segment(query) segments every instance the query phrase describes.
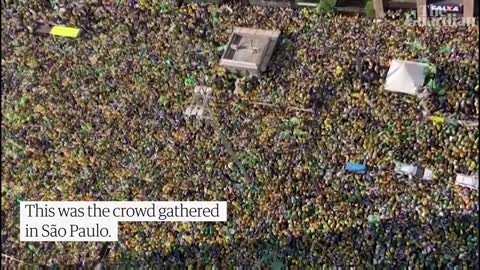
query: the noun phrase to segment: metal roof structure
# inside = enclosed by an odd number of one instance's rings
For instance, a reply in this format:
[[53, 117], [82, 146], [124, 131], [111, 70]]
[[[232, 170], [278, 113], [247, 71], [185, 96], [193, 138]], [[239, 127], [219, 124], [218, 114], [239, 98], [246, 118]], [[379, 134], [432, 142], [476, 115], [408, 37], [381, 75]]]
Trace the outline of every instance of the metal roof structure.
[[280, 35], [280, 31], [274, 31], [237, 27], [235, 27], [226, 46], [225, 50], [220, 61], [220, 65], [225, 67], [232, 72], [240, 74], [258, 76], [267, 69], [268, 64], [272, 55]]

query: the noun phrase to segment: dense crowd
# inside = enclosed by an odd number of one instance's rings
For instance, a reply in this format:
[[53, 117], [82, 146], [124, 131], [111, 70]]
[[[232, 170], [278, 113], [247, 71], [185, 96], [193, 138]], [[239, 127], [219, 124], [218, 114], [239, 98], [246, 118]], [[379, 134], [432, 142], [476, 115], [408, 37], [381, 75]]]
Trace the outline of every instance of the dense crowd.
[[[147, 200], [228, 200], [228, 223], [119, 223], [119, 242], [112, 243], [106, 261], [113, 263], [136, 261], [164, 264], [215, 264], [223, 268], [229, 266], [294, 265], [317, 270], [319, 265], [402, 264], [447, 266], [467, 264], [472, 265], [478, 261], [478, 192], [455, 186], [455, 173], [471, 175], [478, 173], [478, 130], [433, 123], [422, 115], [422, 108], [415, 97], [387, 92], [382, 89], [390, 61], [396, 59], [428, 61], [437, 66], [439, 82], [446, 91], [429, 97], [428, 105], [432, 114], [472, 120], [479, 117], [478, 27], [414, 27], [406, 25], [401, 14], [380, 21], [357, 16], [321, 15], [313, 9], [298, 10], [244, 6], [190, 4], [177, 7], [158, 1], [16, 1], [2, 1], [2, 239], [3, 253], [28, 263], [48, 265], [90, 265], [97, 260], [104, 243], [58, 242], [19, 242], [19, 201], [24, 200]], [[234, 25], [283, 31], [266, 73], [260, 78], [242, 78], [226, 71], [217, 64]], [[231, 142], [248, 175], [247, 181], [219, 140], [218, 132], [210, 122], [184, 118], [183, 114], [198, 83], [213, 88], [211, 107], [222, 131]], [[64, 38], [34, 33], [32, 25], [39, 21], [76, 26], [83, 31], [79, 38]], [[394, 160], [426, 166], [434, 171], [434, 180], [425, 181], [394, 175]], [[368, 175], [352, 174], [344, 170], [345, 162], [367, 163]], [[254, 102], [268, 103], [273, 106], [258, 106]], [[291, 108], [313, 109], [308, 112]], [[244, 89], [234, 93], [236, 86]]]

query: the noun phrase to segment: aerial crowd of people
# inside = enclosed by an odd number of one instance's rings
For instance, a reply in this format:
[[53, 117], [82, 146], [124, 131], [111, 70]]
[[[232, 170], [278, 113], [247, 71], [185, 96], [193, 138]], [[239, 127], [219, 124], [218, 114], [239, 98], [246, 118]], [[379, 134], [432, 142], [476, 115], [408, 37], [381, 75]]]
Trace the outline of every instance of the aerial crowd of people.
[[[2, 2], [2, 242], [3, 252], [25, 263], [45, 265], [91, 265], [98, 257], [104, 243], [82, 242], [19, 242], [19, 201], [65, 200], [228, 201], [228, 221], [215, 223], [119, 223], [119, 242], [112, 243], [105, 262], [114, 264], [131, 261], [169, 265], [216, 265], [222, 269], [232, 266], [296, 266], [300, 269], [317, 269], [322, 265], [392, 265], [435, 266], [474, 265], [478, 260], [478, 191], [455, 185], [455, 174], [478, 174], [478, 129], [429, 121], [415, 97], [385, 91], [383, 87], [391, 59], [428, 61], [437, 67], [438, 81], [445, 91], [430, 95], [427, 102], [430, 114], [474, 121], [479, 115], [478, 26], [421, 27], [405, 24], [401, 13], [389, 13], [385, 19], [378, 20], [357, 16], [319, 14], [315, 9], [284, 9], [241, 5], [185, 4], [179, 7], [160, 1], [87, 1], [54, 1]], [[281, 31], [281, 36], [266, 72], [258, 78], [235, 75], [218, 66], [219, 60], [234, 26]], [[184, 117], [196, 85], [206, 85], [213, 89], [210, 105], [212, 121]], [[82, 30], [79, 38], [64, 38], [35, 33], [32, 26], [39, 21], [76, 26]], [[434, 176], [431, 182], [394, 174], [394, 161], [415, 164], [432, 169]], [[245, 169], [243, 174], [220, 140], [220, 133], [224, 134]], [[345, 171], [345, 162], [365, 163], [369, 169], [365, 175]]]

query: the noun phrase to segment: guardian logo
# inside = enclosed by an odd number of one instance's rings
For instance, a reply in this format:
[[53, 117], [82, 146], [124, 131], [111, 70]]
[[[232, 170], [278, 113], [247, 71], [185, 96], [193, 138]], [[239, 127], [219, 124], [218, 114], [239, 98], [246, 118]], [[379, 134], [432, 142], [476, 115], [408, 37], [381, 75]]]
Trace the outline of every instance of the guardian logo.
[[406, 15], [405, 24], [412, 26], [424, 26], [447, 27], [456, 27], [477, 25], [477, 18], [473, 17], [463, 17], [463, 5], [428, 5], [420, 8], [420, 9], [424, 15], [418, 16], [416, 11]]

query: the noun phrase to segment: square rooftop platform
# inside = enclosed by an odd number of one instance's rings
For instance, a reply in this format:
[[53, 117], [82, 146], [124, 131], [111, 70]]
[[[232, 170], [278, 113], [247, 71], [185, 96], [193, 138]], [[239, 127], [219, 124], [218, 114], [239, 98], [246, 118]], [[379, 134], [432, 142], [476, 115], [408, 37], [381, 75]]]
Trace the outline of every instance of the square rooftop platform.
[[220, 65], [225, 67], [232, 72], [246, 75], [248, 74], [258, 76], [267, 69], [268, 63], [272, 55], [280, 35], [280, 31], [273, 31], [247, 28], [235, 27], [220, 61]]

